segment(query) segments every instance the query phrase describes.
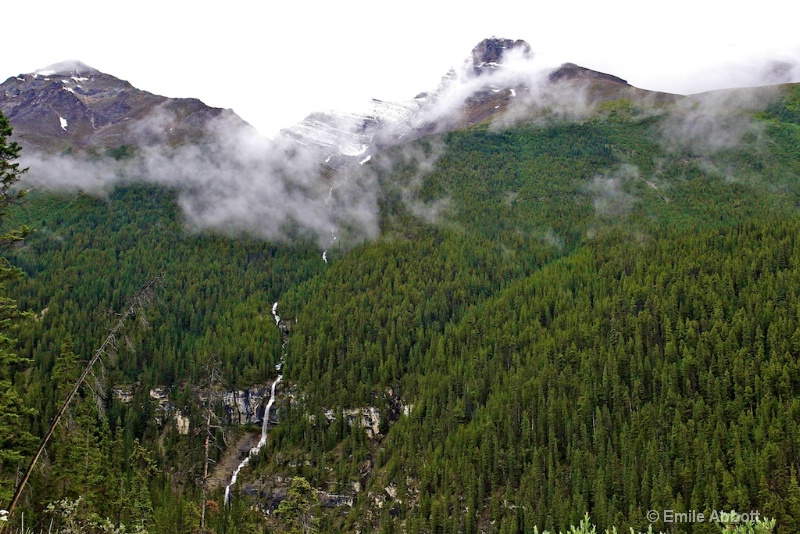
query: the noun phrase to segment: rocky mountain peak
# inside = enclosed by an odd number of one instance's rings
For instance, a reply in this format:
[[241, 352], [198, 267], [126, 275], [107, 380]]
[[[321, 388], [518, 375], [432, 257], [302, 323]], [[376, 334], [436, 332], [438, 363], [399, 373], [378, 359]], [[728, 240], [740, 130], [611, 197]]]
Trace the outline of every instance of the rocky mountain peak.
[[108, 149], [126, 145], [138, 146], [167, 143], [173, 145], [201, 140], [209, 134], [211, 121], [221, 117], [243, 126], [247, 124], [230, 111], [210, 107], [195, 99], [175, 99], [157, 95], [136, 88], [126, 81], [104, 73], [79, 61], [71, 60], [55, 64], [31, 73], [10, 77], [0, 85], [0, 110], [9, 120], [14, 128], [15, 139], [25, 147], [61, 152], [68, 149]]
[[475, 46], [472, 51], [472, 68], [475, 75], [480, 75], [488, 71], [488, 72], [498, 69], [508, 57], [511, 52], [519, 53], [524, 58], [530, 58], [533, 56], [530, 45], [524, 40], [516, 40], [493, 37], [482, 41]]

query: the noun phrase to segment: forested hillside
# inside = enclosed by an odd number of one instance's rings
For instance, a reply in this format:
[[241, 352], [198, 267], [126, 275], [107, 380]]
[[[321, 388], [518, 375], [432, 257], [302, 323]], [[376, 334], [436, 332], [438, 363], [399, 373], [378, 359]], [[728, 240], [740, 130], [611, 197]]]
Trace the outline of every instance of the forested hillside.
[[[777, 520], [776, 533], [800, 531], [800, 294], [800, 86], [790, 85], [763, 90], [741, 90], [651, 107], [623, 99], [607, 101], [582, 120], [545, 115], [502, 128], [489, 122], [385, 150], [353, 173], [374, 173], [379, 184], [380, 236], [331, 248], [325, 263], [315, 242], [298, 240], [281, 243], [187, 231], [173, 190], [133, 184], [119, 186], [103, 197], [35, 191], [3, 221], [9, 229], [26, 223], [34, 232], [4, 254], [25, 276], [6, 282], [6, 292], [29, 317], [14, 335], [22, 361], [5, 364], [2, 373], [29, 409], [23, 425], [34, 437], [43, 435], [67, 390], [138, 286], [164, 273], [164, 283], [142, 326], [130, 323], [114, 360], [104, 361], [105, 393], [85, 387], [54, 437], [22, 500], [27, 525], [100, 531], [102, 522], [155, 532], [197, 532], [203, 507], [206, 528], [219, 532], [290, 532], [305, 525], [320, 531], [447, 532], [525, 532], [566, 529], [588, 514], [599, 527], [646, 530], [648, 510], [754, 510]], [[271, 383], [284, 354], [277, 418], [265, 447], [242, 474], [229, 507], [221, 502], [225, 479], [212, 487], [206, 507], [201, 492], [208, 392]], [[171, 401], [191, 420], [188, 434], [158, 415], [150, 390], [169, 387]], [[221, 459], [248, 430], [224, 424], [212, 429], [212, 458]], [[23, 458], [3, 463], [3, 502], [27, 463]], [[346, 415], [367, 407], [381, 414], [377, 436]], [[658, 520], [652, 527], [673, 532], [718, 532], [715, 524], [665, 524]], [[270, 313], [275, 301], [288, 327], [284, 336]], [[120, 387], [133, 393], [129, 403], [111, 393]], [[33, 438], [21, 448], [29, 455], [36, 446]], [[214, 385], [210, 370], [216, 364], [220, 377]]]

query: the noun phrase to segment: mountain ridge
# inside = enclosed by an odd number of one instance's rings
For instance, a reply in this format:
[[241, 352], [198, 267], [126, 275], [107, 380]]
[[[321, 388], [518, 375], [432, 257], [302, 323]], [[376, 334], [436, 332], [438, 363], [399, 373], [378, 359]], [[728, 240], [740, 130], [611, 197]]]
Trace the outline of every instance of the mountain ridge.
[[102, 72], [78, 61], [69, 60], [33, 72], [10, 77], [0, 85], [0, 108], [14, 128], [14, 136], [23, 145], [46, 151], [60, 151], [72, 149], [108, 149], [124, 145], [145, 146], [161, 143], [174, 144], [197, 141], [206, 137], [213, 121], [217, 119], [225, 119], [244, 127], [249, 126], [231, 110], [209, 107], [196, 98], [171, 98], [154, 94], [135, 87], [127, 81]]
[[[513, 106], [519, 120], [532, 117], [541, 111], [534, 103], [541, 92], [548, 99], [562, 90], [572, 92], [581, 84], [580, 90], [593, 90], [592, 84], [609, 84], [603, 91], [593, 91], [591, 98], [596, 102], [622, 96], [632, 96], [639, 100], [645, 94], [661, 94], [635, 88], [621, 78], [569, 63], [553, 68], [542, 68], [531, 63], [535, 56], [529, 42], [492, 36], [479, 42], [458, 68], [451, 68], [442, 78], [436, 90], [419, 92], [414, 98], [402, 102], [388, 103], [373, 99], [371, 107], [362, 113], [332, 111], [312, 113], [300, 122], [281, 131], [282, 135], [320, 151], [322, 158], [330, 165], [335, 166], [335, 158], [342, 160], [357, 158], [359, 162], [376, 150], [433, 133], [442, 133], [471, 126], [503, 115]], [[512, 106], [514, 100], [526, 102]], [[527, 113], [520, 108], [530, 107]], [[392, 108], [395, 113], [385, 113]]]
[[[433, 133], [441, 133], [499, 119], [502, 124], [509, 124], [504, 115], [514, 115], [512, 121], [533, 119], [555, 101], [581, 90], [581, 100], [592, 105], [617, 98], [652, 101], [661, 104], [675, 101], [684, 96], [636, 88], [620, 77], [570, 63], [547, 67], [531, 63], [537, 57], [528, 41], [491, 37], [478, 42], [459, 68], [452, 68], [442, 78], [436, 89], [422, 92], [404, 101], [390, 102], [374, 99], [360, 111], [315, 111], [296, 124], [282, 130], [278, 136], [317, 152], [319, 160], [334, 168], [361, 162], [377, 150]], [[147, 146], [163, 143], [170, 145], [201, 142], [207, 139], [216, 120], [224, 120], [227, 126], [250, 128], [246, 121], [229, 109], [211, 107], [194, 98], [172, 98], [154, 94], [76, 60], [66, 60], [29, 73], [10, 77], [0, 85], [0, 110], [10, 119], [17, 139], [34, 148], [53, 151], [117, 148], [122, 145]], [[775, 79], [784, 80], [789, 65], [777, 63], [771, 66]]]

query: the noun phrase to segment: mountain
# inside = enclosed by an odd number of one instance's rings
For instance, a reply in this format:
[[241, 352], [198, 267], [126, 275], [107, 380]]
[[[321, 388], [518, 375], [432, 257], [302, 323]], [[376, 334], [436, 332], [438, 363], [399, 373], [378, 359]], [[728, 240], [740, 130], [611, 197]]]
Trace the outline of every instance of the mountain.
[[[15, 331], [20, 359], [12, 368], [0, 362], [3, 380], [30, 410], [18, 416], [36, 437], [44, 434], [68, 386], [144, 281], [160, 276], [159, 296], [128, 325], [89, 387], [78, 391], [19, 504], [32, 531], [241, 532], [565, 532], [589, 515], [598, 530], [708, 533], [722, 527], [708, 522], [676, 525], [647, 511], [750, 511], [778, 520], [775, 529], [750, 528], [749, 532], [800, 532], [800, 212], [800, 84], [718, 91], [685, 97], [639, 90], [619, 78], [570, 64], [535, 70], [535, 57], [523, 42], [496, 39], [483, 42], [433, 90], [404, 105], [378, 104], [346, 118], [362, 137], [346, 145], [323, 113], [268, 158], [252, 157], [264, 147], [235, 137], [222, 147], [187, 145], [124, 159], [63, 155], [30, 162], [29, 180], [41, 165], [66, 182], [98, 173], [97, 188], [32, 187], [24, 206], [9, 208], [7, 226], [31, 225], [32, 234], [3, 255], [26, 276], [4, 281], [3, 288], [31, 318]], [[0, 455], [0, 495], [7, 495], [35, 445], [16, 442], [1, 434], [16, 455]], [[249, 423], [272, 406], [261, 427], [225, 424], [233, 404]], [[227, 505], [223, 491], [241, 465]]]
[[193, 98], [166, 98], [135, 88], [130, 83], [76, 61], [69, 61], [56, 64], [38, 71], [9, 78], [0, 85], [0, 109], [13, 125], [15, 138], [24, 146], [52, 151], [61, 151], [67, 149], [108, 149], [125, 145], [142, 146], [157, 144], [176, 144], [199, 141], [207, 136], [214, 121], [221, 120], [247, 127], [246, 123], [230, 110], [210, 107]]
[[446, 72], [436, 90], [423, 92], [408, 101], [393, 103], [374, 100], [361, 113], [323, 112], [313, 113], [297, 124], [282, 131], [283, 135], [303, 145], [318, 151], [325, 162], [334, 167], [339, 162], [355, 161], [362, 162], [377, 150], [413, 140], [425, 135], [456, 130], [500, 117], [511, 111], [516, 122], [531, 119], [542, 113], [542, 103], [569, 99], [577, 90], [590, 92], [589, 99], [593, 105], [611, 99], [625, 97], [640, 101], [648, 98], [653, 102], [672, 102], [676, 96], [636, 89], [620, 78], [568, 63], [555, 68], [542, 68], [533, 63], [535, 56], [527, 41], [492, 37], [479, 42], [461, 66]]
[[[535, 57], [528, 42], [494, 37], [479, 42], [460, 67], [445, 74], [438, 87], [402, 102], [370, 101], [361, 112], [315, 112], [297, 124], [282, 131], [282, 137], [315, 152], [319, 160], [331, 167], [365, 162], [378, 150], [430, 134], [451, 131], [512, 114], [517, 121], [529, 119], [542, 113], [542, 103], [562, 100], [576, 94], [576, 89], [592, 91], [591, 101], [595, 103], [625, 96], [640, 99], [657, 94], [633, 88], [622, 79], [571, 64], [539, 71], [532, 61]], [[133, 87], [130, 83], [76, 61], [67, 61], [30, 73], [11, 77], [0, 85], [0, 110], [10, 119], [16, 138], [27, 147], [59, 152], [68, 149], [111, 149], [123, 146], [178, 145], [204, 141], [223, 123], [225, 130], [250, 128], [234, 111], [210, 107], [193, 98], [167, 98]]]

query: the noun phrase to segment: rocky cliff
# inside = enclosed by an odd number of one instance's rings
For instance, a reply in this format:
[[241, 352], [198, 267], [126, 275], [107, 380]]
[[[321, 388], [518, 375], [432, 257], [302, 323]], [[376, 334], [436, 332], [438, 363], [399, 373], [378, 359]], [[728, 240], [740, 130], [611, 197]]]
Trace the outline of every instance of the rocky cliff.
[[[245, 389], [224, 391], [219, 394], [227, 419], [226, 423], [232, 425], [244, 425], [248, 424], [261, 425], [266, 405], [270, 397], [270, 390], [271, 384], [251, 386]], [[174, 420], [180, 432], [184, 433], [188, 432], [189, 423], [180, 406], [176, 406], [171, 388], [157, 387], [149, 390], [149, 397], [156, 405], [156, 420], [159, 425], [163, 425], [169, 421]], [[117, 387], [112, 390], [115, 400], [127, 404], [134, 400], [133, 387]], [[207, 393], [197, 390], [196, 395], [196, 401], [199, 406], [208, 399]]]

